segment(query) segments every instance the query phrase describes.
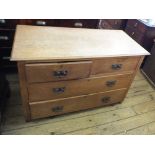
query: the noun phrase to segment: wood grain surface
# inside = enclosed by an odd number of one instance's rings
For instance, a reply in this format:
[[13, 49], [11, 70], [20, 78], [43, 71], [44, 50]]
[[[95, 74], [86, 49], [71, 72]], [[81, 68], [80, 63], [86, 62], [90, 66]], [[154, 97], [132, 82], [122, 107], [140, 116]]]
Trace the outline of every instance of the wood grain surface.
[[29, 98], [29, 102], [54, 99], [69, 97], [82, 95], [86, 95], [88, 94], [101, 92], [113, 90], [123, 88], [128, 88], [128, 87], [132, 80], [133, 74], [129, 73], [127, 74], [123, 74], [110, 76], [106, 76], [98, 77], [88, 78], [77, 80], [64, 81], [54, 82], [40, 83], [36, 83], [28, 85]]
[[71, 28], [50, 27], [32, 26], [18, 25], [16, 30], [11, 59], [15, 61], [24, 60], [55, 60], [76, 59], [80, 59], [89, 58], [96, 57], [94, 58], [106, 57], [129, 56], [146, 55], [150, 54], [148, 52], [132, 39], [124, 32], [121, 30], [109, 30], [93, 29]]
[[[133, 72], [135, 71], [140, 59], [140, 57], [135, 57], [129, 56], [131, 57], [119, 57], [115, 58], [117, 57], [109, 58], [97, 59], [93, 61], [91, 73], [92, 75], [97, 74], [113, 73], [114, 74], [120, 73], [126, 71], [133, 71]], [[121, 67], [117, 69], [118, 68], [113, 68], [113, 65], [121, 65]]]
[[[84, 78], [88, 77], [91, 71], [91, 66], [92, 62], [90, 61], [83, 61], [81, 62], [76, 62], [58, 63], [42, 63], [28, 64], [27, 63], [25, 67], [27, 80], [29, 83], [40, 82], [60, 81], [64, 80], [77, 79]], [[56, 76], [54, 73], [56, 72], [66, 72], [66, 75], [64, 76]]]
[[[102, 93], [85, 95], [77, 97], [67, 98], [56, 100], [47, 101], [39, 102], [32, 102], [30, 103], [31, 115], [32, 119], [40, 118], [45, 117], [63, 114], [64, 113], [72, 112], [76, 111], [83, 110], [91, 108], [99, 107], [112, 104], [115, 103], [121, 102], [123, 99], [125, 95], [126, 91], [126, 89], [119, 89], [117, 90], [111, 91]], [[104, 98], [109, 98], [108, 100]]]

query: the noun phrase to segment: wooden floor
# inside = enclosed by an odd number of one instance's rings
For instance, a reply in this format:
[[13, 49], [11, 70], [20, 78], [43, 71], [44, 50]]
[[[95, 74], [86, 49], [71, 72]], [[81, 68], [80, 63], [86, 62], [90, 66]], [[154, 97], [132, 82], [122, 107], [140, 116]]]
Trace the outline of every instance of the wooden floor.
[[91, 110], [54, 117], [44, 119], [34, 120], [36, 121], [26, 123], [24, 119], [19, 91], [19, 86], [18, 81], [17, 74], [13, 74], [8, 76], [10, 83], [12, 94], [11, 98], [10, 98], [8, 106], [5, 117], [5, 122], [2, 129], [2, 134], [30, 134], [55, 135], [59, 134], [61, 135], [66, 134], [70, 135], [71, 134], [85, 134], [83, 135], [92, 134], [96, 134], [100, 135], [111, 134], [155, 134], [155, 91], [139, 71], [125, 99], [122, 104], [118, 104], [113, 106], [100, 108]]

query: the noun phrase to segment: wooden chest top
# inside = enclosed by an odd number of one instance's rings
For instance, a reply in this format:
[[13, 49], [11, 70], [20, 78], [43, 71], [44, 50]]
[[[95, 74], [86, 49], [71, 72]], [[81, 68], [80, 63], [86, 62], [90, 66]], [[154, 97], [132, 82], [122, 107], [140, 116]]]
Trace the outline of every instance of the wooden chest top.
[[32, 61], [39, 60], [56, 60], [79, 59], [96, 58], [111, 57], [129, 56], [146, 55], [150, 54], [142, 47], [132, 39], [124, 32], [121, 30], [111, 30], [89, 29], [76, 28], [50, 27], [32, 26], [18, 25], [16, 31], [13, 48], [12, 53], [11, 60], [17, 61], [21, 61], [32, 60]]

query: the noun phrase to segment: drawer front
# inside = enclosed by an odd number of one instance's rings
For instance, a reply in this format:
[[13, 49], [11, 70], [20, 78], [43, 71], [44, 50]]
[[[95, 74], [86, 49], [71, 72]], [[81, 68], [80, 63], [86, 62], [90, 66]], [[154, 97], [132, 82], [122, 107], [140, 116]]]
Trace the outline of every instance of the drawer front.
[[137, 42], [142, 45], [144, 40], [144, 34], [140, 33], [137, 31], [127, 26], [125, 30], [126, 33]]
[[105, 20], [100, 20], [99, 24], [99, 28], [102, 29], [112, 29], [112, 26]]
[[33, 119], [45, 117], [63, 114], [66, 113], [71, 112], [88, 109], [91, 108], [99, 107], [116, 103], [121, 102], [125, 96], [127, 90], [125, 89], [121, 89], [119, 90], [111, 91], [103, 93], [93, 94], [89, 95], [85, 95], [77, 97], [67, 98], [65, 99], [53, 100], [45, 102], [34, 102], [30, 103], [30, 108], [32, 120]]
[[38, 82], [58, 81], [73, 79], [78, 79], [88, 77], [90, 73], [91, 67], [92, 62], [90, 61], [85, 61], [81, 62], [77, 62], [59, 63], [46, 63], [30, 64], [26, 64], [26, 73], [27, 79], [29, 83]]
[[15, 29], [17, 24], [19, 24], [19, 20], [17, 19], [0, 19], [0, 28], [4, 28]]
[[127, 26], [131, 27], [133, 30], [138, 31], [142, 33], [144, 33], [145, 32], [147, 28], [144, 24], [137, 20], [133, 20], [135, 19], [131, 20], [128, 20]]
[[13, 40], [15, 31], [11, 30], [1, 30], [0, 33], [0, 47], [12, 47]]
[[101, 92], [113, 90], [115, 89], [126, 88], [128, 87], [132, 79], [133, 74], [126, 74], [122, 75], [109, 76], [99, 77], [85, 79], [77, 80], [66, 81], [56, 82], [46, 83], [32, 84], [28, 86], [29, 96], [29, 100], [30, 102], [37, 101], [48, 100], [62, 98], [75, 96], [86, 95], [88, 94]]
[[91, 75], [100, 74], [116, 73], [120, 73], [126, 71], [133, 71], [131, 72], [135, 71], [135, 70], [140, 59], [140, 57], [119, 57], [117, 58], [106, 58], [95, 60], [93, 61], [92, 72], [91, 70]]

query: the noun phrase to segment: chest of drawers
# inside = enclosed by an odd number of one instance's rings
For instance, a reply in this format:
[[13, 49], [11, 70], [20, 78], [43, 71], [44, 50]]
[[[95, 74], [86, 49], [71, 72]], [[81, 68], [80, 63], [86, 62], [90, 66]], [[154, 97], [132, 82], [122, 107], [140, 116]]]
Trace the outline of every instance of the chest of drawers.
[[62, 114], [81, 110], [110, 105], [123, 101], [137, 70], [143, 59], [144, 55], [149, 53], [141, 47], [121, 30], [108, 30], [72, 28], [66, 28], [26, 26], [18, 26], [16, 32], [11, 59], [18, 62], [18, 67], [20, 80], [21, 94], [23, 101], [23, 105], [25, 113], [25, 117], [27, 121], [34, 119]]

